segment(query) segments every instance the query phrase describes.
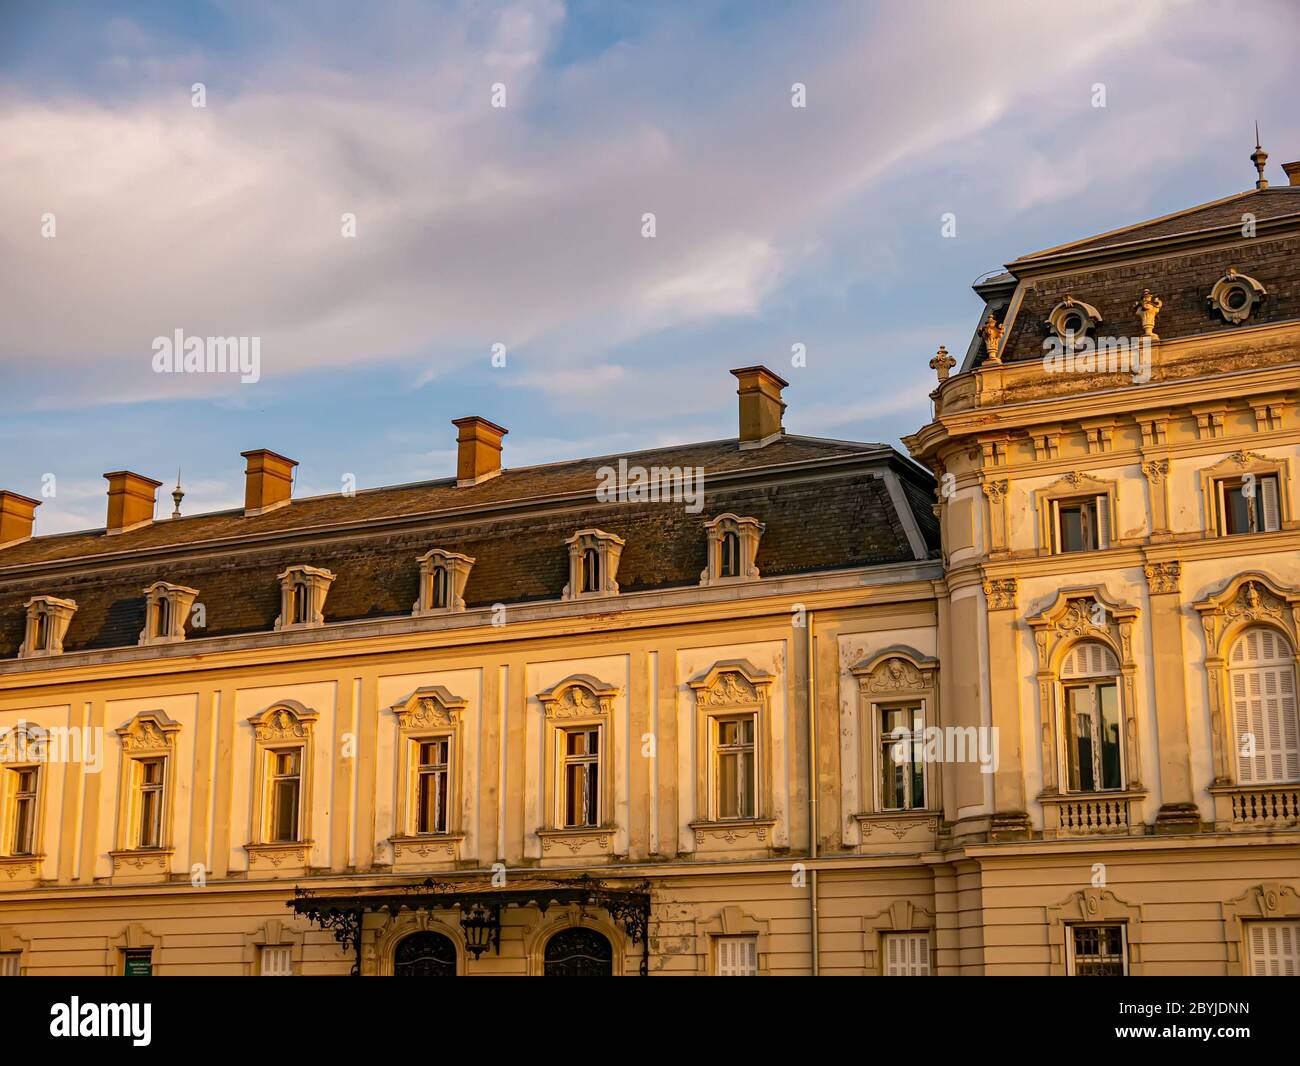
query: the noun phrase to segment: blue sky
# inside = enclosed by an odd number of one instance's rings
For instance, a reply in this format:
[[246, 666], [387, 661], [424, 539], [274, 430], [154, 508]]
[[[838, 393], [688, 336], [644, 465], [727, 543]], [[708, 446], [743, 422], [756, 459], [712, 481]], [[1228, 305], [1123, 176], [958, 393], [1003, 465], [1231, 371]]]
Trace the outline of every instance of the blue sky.
[[[969, 283], [1017, 255], [1249, 188], [1253, 122], [1259, 121], [1276, 182], [1283, 162], [1300, 157], [1298, 9], [1292, 4], [1141, 3], [661, 3], [524, 1], [513, 3], [173, 3], [0, 5], [0, 487], [36, 496], [50, 473], [58, 490], [38, 511], [38, 533], [103, 525], [104, 471], [127, 468], [167, 481], [182, 468], [188, 513], [242, 502], [242, 450], [266, 446], [300, 460], [298, 495], [338, 491], [347, 473], [362, 487], [446, 476], [453, 471], [454, 417], [478, 413], [510, 427], [504, 461], [511, 466], [735, 435], [734, 367], [763, 361], [790, 380], [786, 427], [800, 433], [892, 443], [927, 420], [933, 349], [964, 350], [980, 307]], [[260, 336], [263, 376], [256, 384], [152, 371], [152, 340], [182, 328], [189, 336]], [[807, 107], [791, 107], [792, 83], [807, 85]], [[790, 366], [791, 345], [806, 345], [807, 366]], [[357, 216], [356, 238], [341, 236], [342, 214]], [[643, 213], [655, 213], [656, 237], [641, 236]], [[491, 107], [492, 85], [506, 86], [506, 107]], [[940, 235], [946, 212], [956, 215], [956, 238]], [[495, 343], [506, 344], [506, 367], [490, 365]], [[204, 84], [207, 107], [192, 107], [193, 83]]]

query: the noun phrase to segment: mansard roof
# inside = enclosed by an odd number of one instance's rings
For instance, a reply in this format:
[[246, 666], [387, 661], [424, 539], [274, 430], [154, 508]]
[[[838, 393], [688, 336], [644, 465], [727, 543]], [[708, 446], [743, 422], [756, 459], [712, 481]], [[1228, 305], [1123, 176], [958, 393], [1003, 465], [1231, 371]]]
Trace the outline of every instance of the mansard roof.
[[[464, 593], [467, 608], [558, 599], [569, 576], [565, 539], [577, 529], [595, 526], [626, 539], [618, 575], [622, 593], [697, 585], [707, 552], [706, 520], [727, 511], [757, 518], [767, 526], [757, 559], [764, 578], [916, 560], [908, 530], [919, 530], [928, 554], [938, 553], [931, 476], [887, 445], [787, 435], [761, 448], [746, 450], [730, 439], [506, 470], [480, 484], [457, 487], [455, 478], [296, 500], [274, 511], [247, 517], [241, 509], [160, 521], [110, 537], [102, 530], [42, 536], [0, 550], [0, 659], [13, 658], [23, 640], [24, 604], [34, 594], [66, 595], [78, 604], [63, 645], [66, 652], [134, 645], [144, 621], [143, 587], [158, 579], [198, 588], [208, 625], [191, 637], [215, 637], [270, 630], [281, 607], [278, 574], [294, 563], [326, 568], [337, 575], [324, 608], [325, 622], [409, 616], [418, 596], [419, 556], [435, 546], [475, 558]], [[595, 495], [602, 467], [616, 467], [621, 459], [631, 467], [703, 467], [705, 494], [702, 512], [687, 513], [682, 502], [599, 501]]]
[[1024, 255], [1008, 263], [1006, 273], [980, 281], [973, 288], [987, 302], [960, 370], [969, 371], [983, 362], [987, 351], [978, 329], [991, 313], [1004, 325], [1000, 354], [1005, 363], [1042, 359], [1048, 331], [1045, 323], [1053, 308], [1069, 296], [1096, 307], [1102, 317], [1099, 336], [1134, 337], [1142, 335], [1133, 306], [1145, 287], [1164, 302], [1155, 329], [1163, 341], [1222, 333], [1242, 327], [1214, 314], [1207, 301], [1211, 288], [1231, 268], [1257, 279], [1267, 288], [1268, 296], [1248, 320], [1250, 327], [1300, 319], [1300, 185], [1254, 189], [1101, 234]]

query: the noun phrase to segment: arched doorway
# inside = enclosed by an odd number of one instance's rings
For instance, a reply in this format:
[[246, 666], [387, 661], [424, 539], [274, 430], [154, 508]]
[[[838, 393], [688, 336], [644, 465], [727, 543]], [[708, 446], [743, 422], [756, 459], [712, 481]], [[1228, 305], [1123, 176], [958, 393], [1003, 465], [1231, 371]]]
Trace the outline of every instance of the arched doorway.
[[394, 955], [393, 976], [456, 976], [456, 947], [451, 939], [441, 933], [425, 931], [415, 933], [402, 939], [397, 945]]
[[556, 932], [547, 942], [544, 953], [544, 976], [613, 976], [613, 951], [609, 940], [601, 933], [587, 928], [573, 927]]

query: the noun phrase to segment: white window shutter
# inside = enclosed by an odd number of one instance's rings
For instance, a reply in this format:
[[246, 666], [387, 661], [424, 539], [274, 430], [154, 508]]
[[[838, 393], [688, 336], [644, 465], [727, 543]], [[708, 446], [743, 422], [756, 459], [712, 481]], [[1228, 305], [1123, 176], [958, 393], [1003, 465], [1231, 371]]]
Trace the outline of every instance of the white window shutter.
[[1110, 526], [1109, 497], [1106, 493], [1096, 496], [1096, 511], [1097, 519], [1096, 542], [1099, 549], [1109, 549]]
[[1300, 923], [1288, 922], [1261, 922], [1247, 923], [1247, 936], [1250, 965], [1251, 976], [1300, 976]]
[[1262, 508], [1263, 531], [1276, 531], [1280, 529], [1279, 499], [1278, 492], [1279, 486], [1277, 477], [1262, 477], [1259, 483]]
[[292, 946], [262, 946], [261, 951], [261, 965], [260, 970], [261, 976], [292, 976]]
[[715, 942], [716, 958], [715, 972], [717, 976], [754, 976], [758, 975], [757, 937], [726, 936], [717, 938]]
[[21, 957], [19, 953], [13, 952], [0, 954], [0, 976], [11, 976], [15, 977], [20, 976], [20, 961]]
[[929, 933], [888, 933], [883, 935], [885, 960], [884, 972], [886, 976], [930, 976], [930, 956]]

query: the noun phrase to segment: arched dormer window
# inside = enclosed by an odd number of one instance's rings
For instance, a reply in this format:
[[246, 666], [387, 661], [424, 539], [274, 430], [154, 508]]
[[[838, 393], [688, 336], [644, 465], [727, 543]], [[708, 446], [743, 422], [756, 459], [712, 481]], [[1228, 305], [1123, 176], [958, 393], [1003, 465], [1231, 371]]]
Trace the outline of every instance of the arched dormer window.
[[1228, 675], [1237, 761], [1238, 784], [1257, 784], [1300, 781], [1300, 719], [1297, 714], [1297, 686], [1295, 652], [1284, 635], [1271, 627], [1255, 625], [1244, 629], [1233, 642], [1228, 658]]
[[705, 524], [707, 539], [707, 565], [701, 574], [700, 585], [705, 586], [722, 582], [757, 580], [760, 576], [756, 563], [758, 548], [765, 527], [758, 519], [726, 513]]
[[565, 542], [569, 553], [569, 581], [563, 589], [562, 599], [570, 600], [593, 596], [618, 595], [617, 572], [625, 540], [617, 535], [589, 527], [577, 532]]
[[289, 567], [277, 576], [281, 583], [281, 611], [274, 624], [277, 630], [316, 627], [324, 624], [323, 610], [326, 597], [336, 575], [328, 570], [302, 564]]
[[1101, 642], [1087, 641], [1075, 645], [1065, 656], [1060, 672], [1062, 725], [1063, 755], [1067, 787], [1070, 792], [1090, 792], [1122, 789], [1124, 785], [1123, 724], [1120, 702], [1120, 666], [1113, 652]]
[[43, 595], [31, 598], [25, 605], [27, 614], [24, 641], [19, 650], [18, 658], [28, 658], [50, 656], [61, 654], [63, 650], [63, 640], [77, 605], [73, 600]]
[[456, 612], [465, 610], [464, 592], [471, 569], [475, 562], [475, 558], [435, 547], [417, 558], [420, 564], [419, 597], [413, 607], [413, 614], [420, 615]]
[[198, 593], [196, 589], [159, 581], [143, 590], [146, 603], [146, 613], [145, 624], [138, 641], [141, 646], [179, 642], [185, 639], [185, 624]]

